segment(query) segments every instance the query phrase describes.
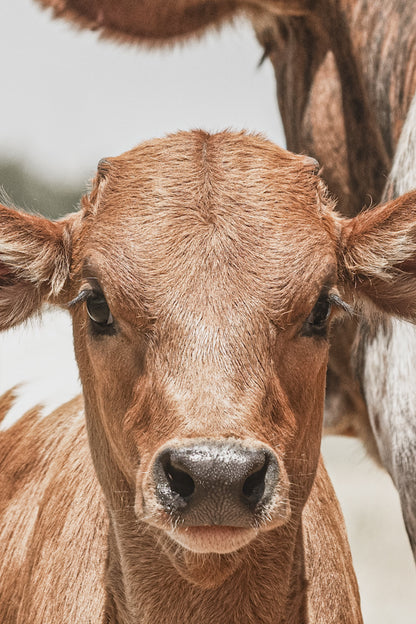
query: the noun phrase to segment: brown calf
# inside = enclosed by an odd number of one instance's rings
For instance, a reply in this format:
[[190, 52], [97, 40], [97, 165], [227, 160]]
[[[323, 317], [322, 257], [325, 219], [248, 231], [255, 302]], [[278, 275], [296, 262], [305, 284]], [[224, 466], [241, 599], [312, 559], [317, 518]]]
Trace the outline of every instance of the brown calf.
[[[319, 160], [325, 181], [338, 198], [340, 211], [347, 216], [356, 214], [364, 206], [396, 197], [416, 187], [416, 176], [413, 165], [416, 152], [416, 99], [412, 100], [416, 87], [416, 14], [413, 3], [405, 0], [208, 0], [117, 0], [38, 0], [43, 6], [53, 6], [55, 14], [77, 22], [81, 26], [99, 30], [105, 36], [153, 46], [199, 35], [209, 26], [217, 25], [241, 13], [248, 17], [275, 70], [278, 99], [289, 150], [310, 154]], [[414, 390], [414, 363], [416, 355], [416, 331], [411, 324], [380, 317], [361, 323], [356, 342], [357, 319], [347, 320], [335, 330], [330, 352], [325, 423], [327, 431], [359, 434], [371, 454], [386, 467], [399, 491], [405, 522], [416, 558], [416, 482], [414, 469], [416, 454], [416, 398]], [[351, 346], [359, 343], [357, 352], [351, 359]]]
[[[355, 302], [366, 310], [380, 309], [414, 319], [416, 302], [409, 294], [415, 283], [416, 223], [416, 193], [349, 220], [336, 215], [312, 159], [291, 154], [254, 135], [223, 133], [211, 136], [198, 130], [146, 143], [118, 157], [101, 160], [91, 193], [82, 199], [82, 210], [56, 222], [0, 207], [0, 328], [10, 327], [38, 311], [44, 302], [69, 307], [73, 318], [74, 340], [84, 395], [42, 420], [35, 409], [0, 437], [1, 558], [0, 622], [38, 624], [76, 622], [224, 624], [237, 623], [361, 623], [358, 592], [341, 514], [319, 455], [330, 322]], [[13, 397], [3, 397], [2, 412], [6, 412]]]

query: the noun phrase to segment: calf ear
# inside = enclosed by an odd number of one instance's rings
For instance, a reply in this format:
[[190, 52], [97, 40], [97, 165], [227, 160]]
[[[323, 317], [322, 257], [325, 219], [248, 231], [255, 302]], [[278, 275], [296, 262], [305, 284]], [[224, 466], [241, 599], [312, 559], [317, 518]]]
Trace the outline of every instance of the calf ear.
[[69, 276], [71, 243], [70, 226], [74, 214], [60, 221], [54, 222], [42, 217], [26, 214], [0, 205], [0, 331], [22, 322], [38, 311], [44, 302], [59, 303]]
[[341, 221], [340, 254], [341, 279], [347, 289], [353, 289], [355, 297], [370, 300], [380, 310], [409, 319], [416, 320], [416, 190], [392, 201], [361, 213], [353, 219]]

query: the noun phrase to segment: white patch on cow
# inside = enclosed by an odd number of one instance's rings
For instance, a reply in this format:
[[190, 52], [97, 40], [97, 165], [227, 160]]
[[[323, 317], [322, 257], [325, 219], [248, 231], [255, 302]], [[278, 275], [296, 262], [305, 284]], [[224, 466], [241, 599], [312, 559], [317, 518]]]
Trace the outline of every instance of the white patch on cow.
[[396, 197], [416, 188], [416, 94], [413, 99], [404, 124], [397, 147], [390, 178], [393, 183]]
[[42, 405], [41, 413], [46, 414], [81, 392], [77, 368], [73, 352], [71, 323], [68, 313], [57, 311], [46, 311], [41, 320], [29, 321], [24, 325], [0, 334], [0, 394], [17, 385], [17, 400], [1, 425], [3, 430], [10, 426], [29, 409], [37, 405]]
[[416, 554], [416, 481], [415, 472], [416, 450], [416, 327], [404, 321], [393, 319], [391, 333], [387, 338], [383, 330], [379, 330], [375, 338], [367, 346], [364, 374], [367, 405], [372, 426], [381, 458], [384, 465], [388, 470], [399, 492], [404, 519]]
[[397, 486], [400, 479], [394, 457], [404, 444], [408, 445], [409, 437], [416, 436], [416, 417], [412, 417], [416, 410], [416, 328], [407, 322], [396, 319], [392, 319], [391, 332], [387, 337], [383, 330], [378, 331], [374, 339], [369, 342], [366, 353], [365, 366], [366, 395], [371, 423], [376, 434], [378, 447], [383, 463], [388, 469]]
[[[391, 334], [379, 325], [375, 339], [368, 344], [365, 358], [364, 383], [366, 400], [370, 419], [382, 462], [389, 472], [399, 492], [403, 515], [416, 558], [416, 476], [415, 472], [416, 458], [416, 326], [407, 322], [395, 319], [392, 322]], [[398, 144], [390, 177], [395, 197], [416, 188], [416, 96], [414, 96]]]

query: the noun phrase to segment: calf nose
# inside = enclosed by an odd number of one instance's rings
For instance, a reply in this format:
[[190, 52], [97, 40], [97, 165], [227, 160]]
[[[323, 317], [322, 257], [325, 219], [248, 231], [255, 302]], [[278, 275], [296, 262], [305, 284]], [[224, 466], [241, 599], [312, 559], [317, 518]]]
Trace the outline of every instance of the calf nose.
[[157, 456], [154, 466], [154, 475], [158, 499], [169, 514], [186, 526], [215, 525], [247, 527], [255, 525], [270, 500], [278, 481], [279, 471], [277, 460], [272, 452], [266, 448], [252, 448], [237, 440], [215, 441], [199, 441], [186, 446], [166, 448]]

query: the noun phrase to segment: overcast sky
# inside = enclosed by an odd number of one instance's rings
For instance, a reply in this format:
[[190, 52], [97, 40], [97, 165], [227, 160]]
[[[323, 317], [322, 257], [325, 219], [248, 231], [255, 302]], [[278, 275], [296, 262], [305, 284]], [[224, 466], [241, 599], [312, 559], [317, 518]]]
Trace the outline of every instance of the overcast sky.
[[99, 40], [95, 33], [77, 31], [66, 23], [52, 20], [49, 12], [42, 11], [33, 0], [1, 0], [0, 5], [0, 58], [2, 93], [0, 101], [0, 157], [23, 159], [32, 169], [48, 178], [71, 182], [92, 175], [98, 160], [104, 156], [116, 155], [146, 139], [180, 129], [202, 127], [208, 130], [218, 130], [227, 127], [260, 131], [281, 145], [284, 141], [277, 105], [273, 70], [267, 60], [259, 70], [257, 65], [262, 53], [250, 26], [244, 22], [207, 36], [201, 41], [163, 52], [148, 52], [136, 47], [124, 47]]

